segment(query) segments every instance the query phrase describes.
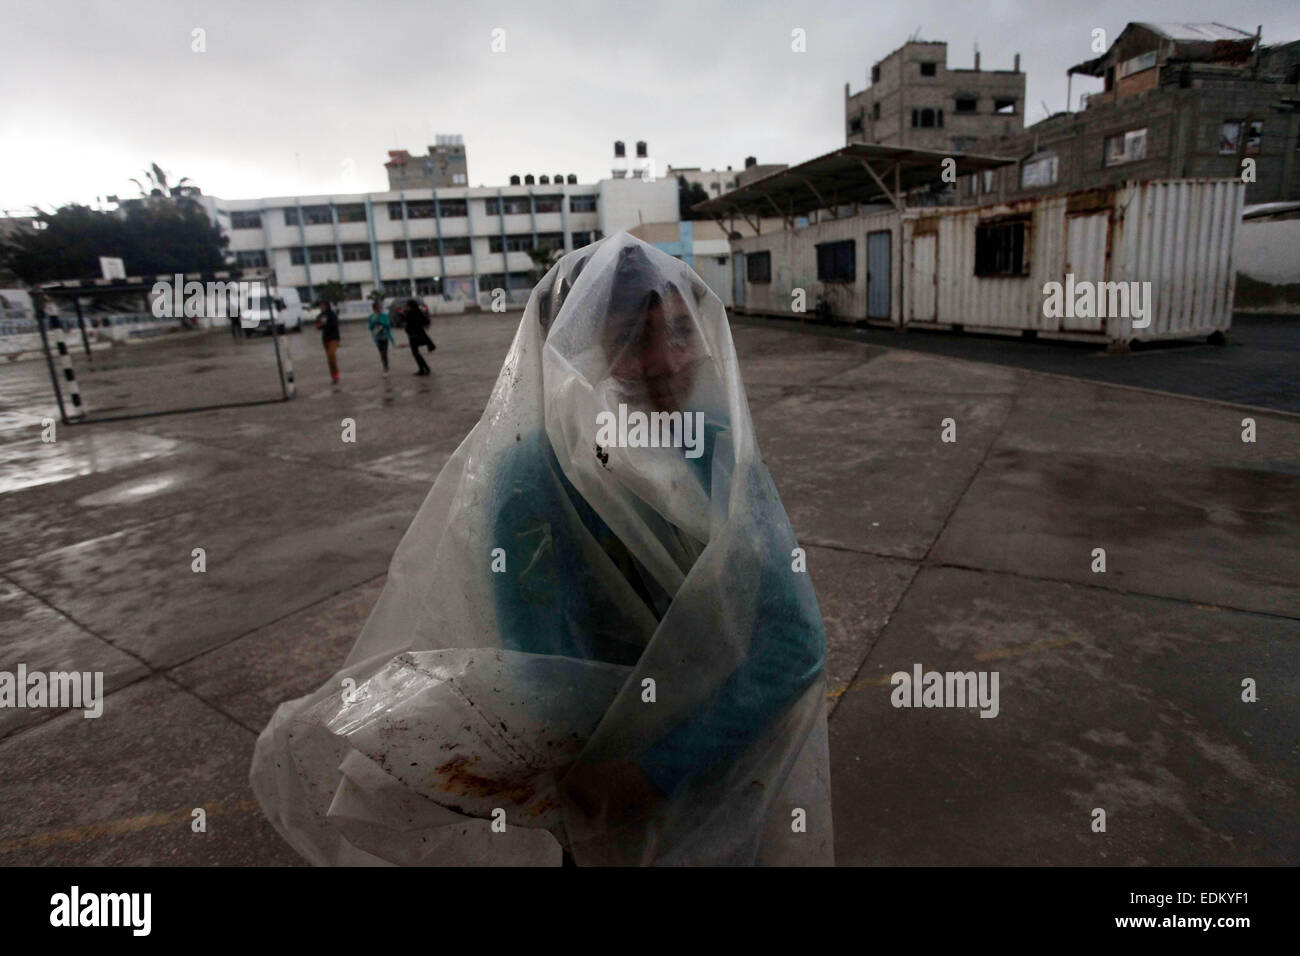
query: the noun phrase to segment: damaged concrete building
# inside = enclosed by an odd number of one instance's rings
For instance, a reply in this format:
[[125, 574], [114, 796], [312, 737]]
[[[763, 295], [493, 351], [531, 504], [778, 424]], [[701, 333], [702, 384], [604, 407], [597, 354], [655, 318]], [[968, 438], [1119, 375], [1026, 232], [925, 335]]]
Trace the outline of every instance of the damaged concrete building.
[[1017, 200], [1057, 192], [1117, 185], [1127, 181], [1178, 178], [1240, 178], [1245, 182], [1247, 204], [1300, 199], [1300, 41], [1271, 47], [1261, 45], [1259, 35], [1219, 24], [1129, 23], [1104, 54], [1071, 67], [1067, 73], [1104, 79], [1103, 90], [1084, 96], [1081, 111], [1059, 113], [1023, 130], [987, 137], [972, 145], [972, 151], [1014, 158], [1016, 165], [966, 178], [958, 187], [958, 202], [970, 204]]

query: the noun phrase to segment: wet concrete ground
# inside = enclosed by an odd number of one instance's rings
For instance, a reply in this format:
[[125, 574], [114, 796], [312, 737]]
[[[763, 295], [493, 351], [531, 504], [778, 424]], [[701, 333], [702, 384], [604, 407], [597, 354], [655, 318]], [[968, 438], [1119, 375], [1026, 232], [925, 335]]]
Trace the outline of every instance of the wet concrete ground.
[[[1258, 412], [1256, 443], [1241, 442], [1242, 410], [1002, 367], [746, 324], [734, 332], [759, 438], [808, 561], [828, 630], [836, 852], [840, 864], [961, 863], [1294, 863], [1300, 853], [1300, 534], [1300, 417]], [[395, 351], [387, 380], [363, 329], [344, 324], [341, 387], [331, 388], [317, 334], [291, 335], [300, 395], [291, 402], [73, 427], [42, 444], [40, 420], [54, 409], [43, 363], [0, 367], [0, 670], [103, 670], [108, 694], [103, 718], [38, 710], [0, 710], [0, 863], [287, 864], [298, 862], [260, 815], [246, 781], [254, 740], [277, 704], [315, 688], [340, 665], [378, 595], [389, 558], [440, 468], [481, 412], [519, 318], [517, 314], [435, 320], [434, 377], [415, 379], [409, 352]], [[193, 344], [149, 344], [80, 372], [88, 408], [132, 412], [275, 395], [271, 343], [212, 336]], [[1001, 713], [891, 707], [889, 674], [920, 664], [932, 670], [998, 670]], [[205, 807], [208, 832], [192, 833], [190, 812]], [[341, 419], [356, 420], [356, 444], [341, 442]], [[191, 572], [192, 550], [206, 549], [207, 573]], [[957, 442], [939, 441], [943, 418], [955, 420]], [[1258, 686], [1258, 703], [1241, 702], [1244, 678]], [[1096, 547], [1106, 549], [1107, 572], [1091, 571]], [[1095, 807], [1106, 810], [1107, 832], [1092, 832]], [[149, 371], [123, 379], [123, 362]]]

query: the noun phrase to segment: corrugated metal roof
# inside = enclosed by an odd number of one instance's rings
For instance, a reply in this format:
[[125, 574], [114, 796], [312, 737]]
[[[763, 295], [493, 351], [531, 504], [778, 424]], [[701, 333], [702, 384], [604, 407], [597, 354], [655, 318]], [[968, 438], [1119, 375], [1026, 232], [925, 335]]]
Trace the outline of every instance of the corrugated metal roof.
[[756, 180], [746, 185], [694, 205], [693, 209], [717, 215], [740, 214], [798, 216], [813, 210], [889, 197], [896, 182], [901, 192], [940, 181], [944, 160], [952, 158], [957, 177], [986, 169], [1015, 164], [1012, 158], [949, 151], [855, 143]]
[[1218, 23], [1157, 23], [1144, 22], [1137, 24], [1170, 39], [1176, 41], [1225, 41], [1254, 40], [1254, 34]]

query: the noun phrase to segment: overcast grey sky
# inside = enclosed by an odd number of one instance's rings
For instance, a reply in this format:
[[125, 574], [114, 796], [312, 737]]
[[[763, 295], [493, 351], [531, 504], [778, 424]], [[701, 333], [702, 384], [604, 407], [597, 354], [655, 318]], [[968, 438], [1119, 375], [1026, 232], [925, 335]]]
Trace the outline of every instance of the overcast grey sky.
[[[740, 168], [751, 153], [762, 162], [798, 162], [843, 145], [843, 85], [864, 89], [868, 68], [919, 29], [921, 38], [949, 42], [949, 66], [969, 66], [977, 43], [986, 69], [1009, 68], [1016, 51], [1028, 76], [1027, 123], [1065, 106], [1067, 66], [1090, 57], [1091, 31], [1100, 26], [1112, 41], [1128, 20], [1218, 22], [1250, 31], [1262, 23], [1265, 43], [1300, 39], [1300, 5], [1293, 1], [1164, 0], [1092, 3], [827, 0], [823, 2], [656, 0], [587, 2], [351, 2], [344, 0], [93, 2], [1, 0], [3, 104], [0, 110], [0, 209], [135, 193], [128, 179], [153, 160], [175, 176], [188, 175], [210, 195], [239, 198], [385, 189], [386, 150], [398, 147], [421, 153], [439, 131], [465, 136], [471, 185], [503, 185], [511, 173], [576, 173], [583, 183], [607, 176], [613, 140], [646, 140], [661, 172], [667, 164]], [[791, 52], [791, 30], [806, 30], [807, 53]], [[192, 52], [194, 29], [205, 30], [206, 53]], [[505, 30], [505, 52], [492, 52], [493, 29]], [[1100, 83], [1076, 78], [1075, 95]]]

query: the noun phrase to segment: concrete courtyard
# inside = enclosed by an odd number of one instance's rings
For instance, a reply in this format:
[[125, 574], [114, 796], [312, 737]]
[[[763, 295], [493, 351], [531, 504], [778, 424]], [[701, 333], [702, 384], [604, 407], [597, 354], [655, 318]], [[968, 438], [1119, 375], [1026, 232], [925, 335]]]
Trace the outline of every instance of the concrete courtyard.
[[[837, 862], [856, 864], [1295, 864], [1300, 841], [1300, 418], [784, 329], [736, 323], [733, 330], [761, 447], [807, 558], [827, 628]], [[434, 376], [415, 379], [409, 352], [397, 351], [386, 379], [363, 327], [343, 325], [342, 384], [332, 389], [316, 332], [290, 336], [300, 394], [290, 402], [59, 428], [55, 444], [41, 442], [41, 418], [57, 414], [43, 362], [0, 366], [0, 670], [103, 670], [108, 695], [101, 719], [41, 710], [0, 709], [0, 864], [299, 864], [262, 816], [246, 781], [255, 738], [279, 703], [314, 689], [340, 665], [380, 591], [389, 558], [443, 463], [481, 414], [520, 314], [435, 319]], [[214, 335], [195, 342], [150, 344], [78, 360], [88, 408], [110, 415], [276, 395], [270, 342]], [[993, 720], [961, 709], [894, 709], [888, 675], [920, 663], [926, 670], [998, 670], [1001, 713]], [[206, 809], [207, 833], [191, 832], [191, 810]], [[191, 572], [192, 549], [206, 549], [207, 573]], [[340, 441], [342, 418], [356, 420], [356, 443]], [[1242, 442], [1243, 417], [1255, 419], [1257, 441]], [[1106, 572], [1092, 571], [1094, 548], [1105, 549]], [[1244, 679], [1254, 680], [1258, 701], [1242, 702]], [[1093, 832], [1094, 809], [1106, 810], [1106, 832]], [[941, 442], [942, 421], [951, 418], [957, 441]]]

